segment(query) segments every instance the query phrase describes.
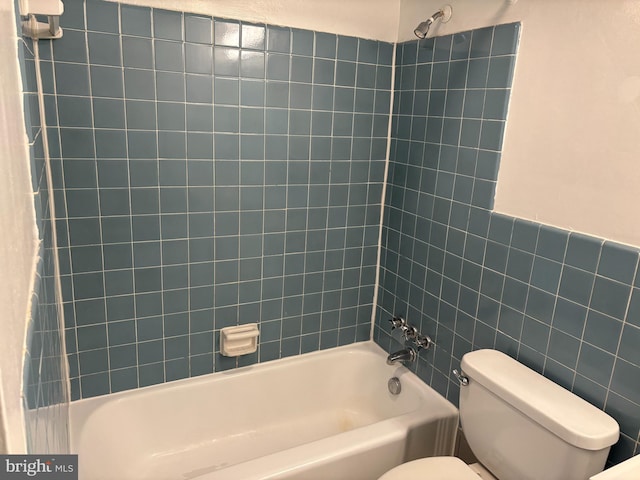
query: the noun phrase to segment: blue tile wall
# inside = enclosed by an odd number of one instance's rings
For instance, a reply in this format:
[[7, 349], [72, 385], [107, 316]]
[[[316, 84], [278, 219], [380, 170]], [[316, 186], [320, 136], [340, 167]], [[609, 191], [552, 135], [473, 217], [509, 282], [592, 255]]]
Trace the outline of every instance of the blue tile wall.
[[391, 152], [383, 230], [380, 288], [374, 339], [387, 350], [400, 349], [400, 337], [391, 334], [386, 320], [393, 314], [402, 314], [423, 332], [434, 336], [437, 348], [421, 354], [414, 370], [421, 378], [456, 404], [460, 387], [451, 373], [466, 352], [481, 348], [498, 348], [606, 411], [620, 423], [622, 434], [609, 459], [612, 464], [639, 453], [640, 412], [640, 280], [637, 249], [492, 212], [494, 194], [519, 33], [520, 24], [510, 24], [398, 45]]
[[[43, 70], [54, 74], [45, 85], [47, 115], [58, 134], [59, 150], [53, 162], [66, 327], [73, 400], [110, 393], [369, 339], [391, 94], [393, 45], [374, 41], [93, 0], [67, 0], [62, 21], [65, 37], [43, 46]], [[219, 332], [222, 327], [259, 321], [261, 333], [258, 352], [238, 359], [219, 356]]]
[[[29, 143], [30, 166], [39, 242], [38, 261], [34, 273], [34, 289], [31, 300], [30, 316], [27, 326], [26, 349], [23, 368], [23, 402], [26, 420], [27, 448], [30, 453], [63, 453], [68, 451], [68, 428], [66, 407], [69, 401], [68, 381], [65, 372], [65, 358], [63, 352], [63, 326], [56, 297], [54, 269], [55, 251], [52, 232], [50, 191], [48, 187], [39, 106], [33, 43], [29, 38], [24, 37], [18, 41], [18, 53], [22, 80], [25, 122], [25, 129]], [[18, 5], [14, 3], [18, 32], [21, 28]]]

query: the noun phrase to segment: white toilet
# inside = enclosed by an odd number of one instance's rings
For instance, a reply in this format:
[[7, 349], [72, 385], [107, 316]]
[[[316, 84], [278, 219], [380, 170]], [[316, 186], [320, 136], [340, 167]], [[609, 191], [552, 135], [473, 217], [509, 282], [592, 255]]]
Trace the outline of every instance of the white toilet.
[[460, 365], [469, 384], [460, 386], [460, 415], [461, 425], [471, 449], [480, 463], [468, 465], [456, 457], [432, 457], [409, 462], [394, 468], [383, 475], [379, 480], [532, 480], [587, 480], [603, 470], [611, 446], [619, 439], [619, 426], [610, 416], [570, 392], [502, 353], [494, 350], [479, 350], [465, 354]]

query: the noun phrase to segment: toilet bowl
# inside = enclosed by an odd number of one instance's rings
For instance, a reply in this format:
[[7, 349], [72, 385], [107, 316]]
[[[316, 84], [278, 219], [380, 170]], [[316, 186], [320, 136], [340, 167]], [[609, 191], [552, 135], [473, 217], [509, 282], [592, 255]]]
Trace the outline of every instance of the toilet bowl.
[[610, 416], [582, 399], [504, 354], [494, 350], [479, 350], [465, 354], [461, 363], [463, 373], [460, 391], [460, 421], [468, 443], [479, 463], [470, 465], [455, 457], [431, 457], [407, 462], [385, 473], [379, 480], [445, 480], [586, 480], [603, 471], [610, 448], [619, 438], [619, 426]]
[[458, 458], [454, 457], [431, 457], [408, 462], [394, 468], [383, 475], [379, 480], [405, 480], [409, 479], [416, 480], [422, 479], [435, 480], [495, 480], [495, 477], [478, 464], [468, 465]]
[[461, 460], [455, 457], [432, 457], [411, 461], [394, 468], [383, 475], [379, 480], [398, 480], [427, 478], [430, 480], [478, 480], [478, 475], [467, 465]]

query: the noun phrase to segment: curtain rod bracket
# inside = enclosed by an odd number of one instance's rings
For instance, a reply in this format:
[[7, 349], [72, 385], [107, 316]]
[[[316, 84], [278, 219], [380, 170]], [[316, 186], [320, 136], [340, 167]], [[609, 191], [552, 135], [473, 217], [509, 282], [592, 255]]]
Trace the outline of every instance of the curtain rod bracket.
[[[22, 22], [22, 31], [23, 35], [28, 36], [34, 39], [56, 39], [62, 37], [63, 32], [59, 25], [59, 21], [60, 17], [64, 11], [64, 4], [59, 0], [21, 0], [20, 5], [21, 16], [28, 18]], [[46, 16], [49, 22], [39, 22], [36, 16]]]

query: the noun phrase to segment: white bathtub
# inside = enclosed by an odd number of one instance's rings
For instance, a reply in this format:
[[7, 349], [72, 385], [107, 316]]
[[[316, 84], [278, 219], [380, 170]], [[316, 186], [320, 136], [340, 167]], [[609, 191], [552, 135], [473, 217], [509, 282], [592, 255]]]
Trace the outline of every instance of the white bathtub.
[[[170, 480], [187, 479], [210, 480], [294, 479], [372, 480], [399, 463], [424, 456], [452, 454], [458, 420], [457, 409], [405, 368], [385, 365], [386, 353], [371, 341], [242, 368], [111, 395], [73, 402], [70, 409], [72, 452], [79, 453], [80, 480]], [[387, 380], [394, 375], [401, 379], [402, 391], [397, 397], [388, 393]]]

